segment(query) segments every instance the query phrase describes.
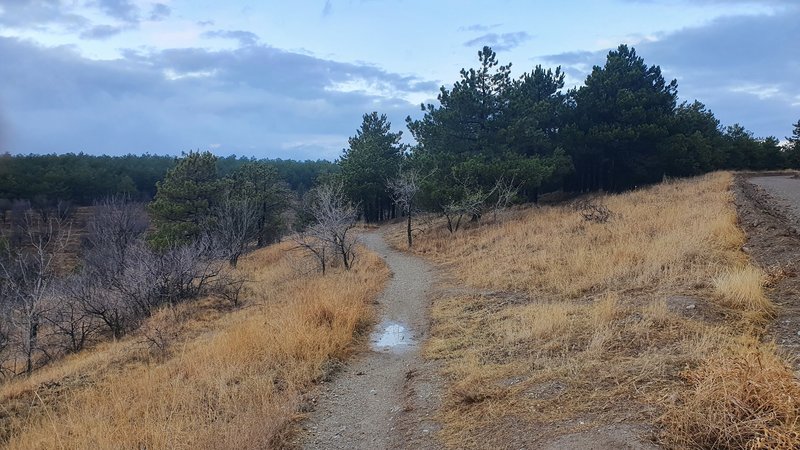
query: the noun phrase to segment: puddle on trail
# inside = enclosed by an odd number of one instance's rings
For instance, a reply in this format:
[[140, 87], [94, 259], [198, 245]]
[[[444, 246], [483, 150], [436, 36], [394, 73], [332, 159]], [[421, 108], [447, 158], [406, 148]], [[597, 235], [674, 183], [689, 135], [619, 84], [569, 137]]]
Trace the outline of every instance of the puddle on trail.
[[394, 350], [396, 351], [407, 348], [414, 344], [410, 331], [402, 324], [398, 322], [388, 321], [383, 321], [373, 334], [371, 340], [373, 349], [378, 350]]

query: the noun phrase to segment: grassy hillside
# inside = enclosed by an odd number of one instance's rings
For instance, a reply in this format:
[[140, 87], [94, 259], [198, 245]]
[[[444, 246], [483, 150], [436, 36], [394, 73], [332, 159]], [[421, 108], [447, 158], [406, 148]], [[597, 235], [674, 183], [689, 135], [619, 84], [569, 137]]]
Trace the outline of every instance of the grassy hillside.
[[[612, 211], [607, 223], [586, 220], [573, 206], [550, 206], [509, 212], [497, 222], [489, 219], [451, 235], [443, 225], [428, 226], [418, 234], [413, 251], [442, 264], [452, 276], [452, 285], [432, 307], [432, 336], [424, 350], [427, 358], [440, 361], [448, 386], [440, 419], [444, 426], [441, 436], [452, 448], [503, 448], [521, 434], [548, 437], [620, 423], [644, 425], [651, 438], [673, 448], [797, 448], [800, 444], [800, 385], [773, 345], [760, 342], [760, 333], [774, 308], [764, 292], [764, 286], [781, 272], [766, 274], [751, 265], [741, 249], [744, 239], [732, 201], [731, 174], [717, 173], [689, 180], [669, 182], [623, 194], [594, 199]], [[391, 238], [397, 248], [405, 248], [403, 232], [399, 227]]]
[[353, 350], [356, 339], [372, 319], [372, 302], [389, 276], [381, 258], [363, 250], [354, 270], [321, 276], [304, 270], [303, 263], [287, 256], [288, 244], [262, 249], [240, 260], [239, 268], [249, 279], [242, 308], [230, 311], [212, 299], [163, 310], [132, 336], [73, 356], [35, 373], [31, 378], [10, 382], [0, 387], [2, 438], [8, 448], [261, 448], [283, 445], [291, 434], [294, 421], [303, 413], [303, 394], [311, 388], [314, 381], [326, 376]]

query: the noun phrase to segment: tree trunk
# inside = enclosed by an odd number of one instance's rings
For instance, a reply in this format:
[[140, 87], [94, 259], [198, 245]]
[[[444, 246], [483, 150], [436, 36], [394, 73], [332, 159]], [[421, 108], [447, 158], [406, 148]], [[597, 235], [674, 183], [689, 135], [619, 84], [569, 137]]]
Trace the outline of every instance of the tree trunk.
[[411, 248], [412, 246], [412, 216], [410, 210], [407, 215], [407, 231], [408, 247]]

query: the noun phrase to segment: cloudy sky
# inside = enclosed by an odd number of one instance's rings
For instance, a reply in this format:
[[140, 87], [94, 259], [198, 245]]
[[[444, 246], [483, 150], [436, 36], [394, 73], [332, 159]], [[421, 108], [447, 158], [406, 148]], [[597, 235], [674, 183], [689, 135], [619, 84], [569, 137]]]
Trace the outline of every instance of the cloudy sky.
[[503, 63], [511, 61], [517, 75], [540, 64], [565, 68], [570, 86], [580, 84], [593, 65], [602, 65], [608, 50], [623, 42], [634, 46], [647, 63], [660, 65], [669, 78], [678, 78], [681, 99], [704, 101], [726, 125], [739, 122], [759, 136], [786, 137], [800, 116], [800, 0], [565, 0], [561, 2], [518, 0], [475, 1], [427, 0], [297, 0], [293, 1], [219, 0], [0, 0], [0, 150], [14, 153], [83, 152], [97, 154], [150, 153], [175, 154], [191, 149], [210, 149], [216, 153], [302, 159], [336, 158], [361, 121], [361, 114], [375, 110], [387, 114], [396, 128], [403, 129], [406, 115], [419, 116], [419, 103], [434, 101], [439, 85], [455, 82], [460, 68], [474, 66], [480, 46], [491, 45]]

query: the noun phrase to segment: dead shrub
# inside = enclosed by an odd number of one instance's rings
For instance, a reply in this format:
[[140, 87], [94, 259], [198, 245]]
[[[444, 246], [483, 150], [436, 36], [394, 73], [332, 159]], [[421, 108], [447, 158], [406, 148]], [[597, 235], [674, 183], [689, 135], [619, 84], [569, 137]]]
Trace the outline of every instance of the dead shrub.
[[686, 371], [681, 375], [690, 384], [690, 389], [681, 393], [668, 408], [660, 420], [665, 429], [662, 436], [664, 443], [675, 448], [754, 449], [800, 449], [800, 385], [789, 367], [771, 350], [754, 345], [734, 349], [731, 355], [718, 355], [696, 369]]
[[500, 398], [504, 396], [505, 390], [484, 380], [469, 378], [459, 382], [452, 386], [449, 393], [450, 400], [459, 405], [464, 406], [468, 406], [480, 403], [490, 399]]
[[588, 200], [583, 200], [576, 203], [575, 208], [580, 214], [584, 221], [596, 223], [607, 223], [614, 215], [606, 205], [596, 201]]

